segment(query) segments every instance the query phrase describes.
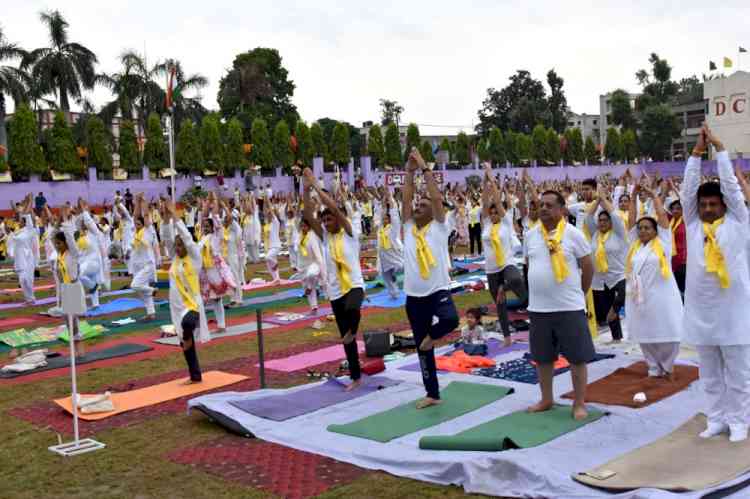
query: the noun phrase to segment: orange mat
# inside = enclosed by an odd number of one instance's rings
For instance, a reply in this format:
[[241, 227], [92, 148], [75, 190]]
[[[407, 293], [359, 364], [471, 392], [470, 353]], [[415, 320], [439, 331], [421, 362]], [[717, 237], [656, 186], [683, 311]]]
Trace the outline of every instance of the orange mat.
[[[104, 419], [115, 415], [179, 398], [207, 391], [236, 383], [245, 380], [247, 376], [226, 373], [218, 371], [203, 372], [203, 382], [193, 384], [186, 384], [187, 377], [148, 387], [121, 393], [113, 393], [111, 396], [115, 411], [103, 413], [83, 414], [79, 413], [79, 418], [85, 420], [92, 421]], [[53, 401], [72, 415], [72, 408], [71, 397], [61, 398]]]

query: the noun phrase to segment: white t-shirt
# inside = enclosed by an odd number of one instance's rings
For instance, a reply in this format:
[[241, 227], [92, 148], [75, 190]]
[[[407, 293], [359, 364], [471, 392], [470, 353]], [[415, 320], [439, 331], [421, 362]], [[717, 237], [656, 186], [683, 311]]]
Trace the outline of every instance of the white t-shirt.
[[430, 268], [430, 274], [427, 280], [422, 278], [417, 260], [416, 239], [412, 232], [415, 223], [412, 219], [404, 224], [404, 266], [405, 270], [404, 289], [407, 296], [422, 297], [431, 295], [438, 291], [450, 289], [451, 279], [449, 273], [451, 263], [448, 250], [448, 241], [451, 231], [451, 226], [446, 219], [443, 223], [433, 220], [426, 232], [425, 237], [426, 242], [434, 257], [436, 265]]
[[[359, 257], [360, 249], [359, 241], [361, 230], [358, 224], [352, 223], [352, 235], [350, 236], [344, 230], [343, 243], [343, 250], [344, 258], [350, 270], [350, 278], [352, 285], [352, 289], [358, 288], [365, 289], [364, 282], [362, 275]], [[331, 254], [330, 239], [330, 234], [325, 230], [323, 230], [323, 249], [327, 273], [328, 288], [329, 300], [335, 300], [341, 298], [343, 295], [338, 277], [337, 266]]]
[[514, 230], [511, 212], [506, 212], [506, 214], [500, 222], [499, 234], [500, 240], [503, 250], [505, 262], [502, 268], [497, 265], [495, 253], [491, 241], [491, 232], [493, 224], [489, 218], [483, 219], [482, 241], [485, 260], [485, 269], [486, 273], [495, 273], [500, 271], [507, 266], [513, 264]]
[[[578, 259], [591, 253], [590, 245], [581, 231], [569, 224], [566, 224], [562, 242], [562, 248], [569, 271], [569, 274], [563, 282], [557, 283], [552, 269], [550, 253], [541, 231], [541, 226], [536, 226], [528, 232], [524, 241], [524, 255], [528, 260], [529, 304], [528, 310], [532, 312], [553, 312], [585, 310], [585, 297], [581, 288], [581, 275]], [[550, 237], [555, 236], [556, 230], [549, 233]]]

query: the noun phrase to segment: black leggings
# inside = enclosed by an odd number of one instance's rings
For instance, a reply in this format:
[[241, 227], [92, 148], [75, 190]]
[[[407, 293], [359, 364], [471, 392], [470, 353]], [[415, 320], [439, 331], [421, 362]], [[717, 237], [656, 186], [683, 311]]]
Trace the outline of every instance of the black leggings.
[[619, 313], [625, 303], [626, 285], [626, 281], [623, 279], [617, 283], [614, 287], [610, 288], [605, 285], [603, 290], [593, 290], [594, 305], [598, 323], [604, 323], [611, 307], [617, 315], [615, 320], [611, 322], [607, 321], [614, 340], [621, 340], [623, 336], [619, 317]]
[[686, 277], [686, 265], [681, 265], [673, 268], [673, 272], [677, 285], [682, 297], [684, 303], [684, 297]]
[[506, 300], [504, 296], [502, 300], [498, 299], [501, 286], [504, 294], [505, 289], [510, 289], [516, 294], [521, 304], [525, 303], [528, 297], [526, 285], [519, 269], [513, 265], [508, 265], [500, 271], [493, 273], [487, 275], [490, 292], [493, 301], [496, 305], [501, 326], [503, 336], [506, 337], [510, 336], [510, 331]]
[[364, 297], [364, 292], [362, 288], [355, 288], [350, 290], [347, 294], [335, 300], [331, 300], [331, 306], [342, 339], [349, 332], [355, 339], [348, 343], [344, 343], [344, 348], [349, 368], [351, 379], [355, 381], [361, 378], [361, 370], [359, 361], [356, 337], [361, 317], [361, 307]]
[[[482, 247], [481, 234], [482, 230], [481, 228], [481, 224], [474, 224], [469, 226], [470, 250], [470, 254], [482, 254]], [[475, 250], [475, 244], [476, 246], [476, 253]]]
[[[198, 382], [202, 381], [202, 376], [197, 355], [194, 332], [198, 326], [199, 320], [199, 314], [194, 311], [188, 311], [182, 319], [181, 325], [183, 332], [181, 340], [181, 344], [188, 367], [190, 378], [193, 382]], [[190, 347], [186, 349], [183, 342], [190, 341]]]

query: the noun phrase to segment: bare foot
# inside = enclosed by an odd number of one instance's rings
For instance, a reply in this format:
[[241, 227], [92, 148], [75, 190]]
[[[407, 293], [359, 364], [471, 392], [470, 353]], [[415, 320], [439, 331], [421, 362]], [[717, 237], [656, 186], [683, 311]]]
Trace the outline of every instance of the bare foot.
[[347, 332], [342, 339], [342, 341], [344, 344], [348, 344], [352, 342], [355, 339], [351, 332]]
[[423, 409], [432, 406], [441, 404], [443, 402], [439, 399], [435, 399], [430, 397], [426, 397], [424, 398], [419, 400], [416, 404], [416, 408], [419, 409]]
[[572, 414], [574, 419], [578, 421], [580, 421], [586, 419], [588, 415], [587, 409], [586, 409], [585, 405], [577, 405], [579, 406], [574, 405], [573, 407]]
[[527, 412], [532, 413], [540, 412], [544, 412], [550, 410], [554, 405], [553, 401], [546, 402], [548, 401], [540, 401], [540, 402], [527, 408]]
[[432, 349], [434, 344], [434, 341], [429, 335], [424, 338], [419, 347], [420, 350], [424, 351], [428, 351]]
[[361, 386], [363, 380], [359, 379], [353, 381], [348, 385], [345, 388], [345, 392], [348, 392], [356, 389]]
[[182, 383], [184, 385], [191, 385], [195, 384], [202, 383], [202, 380], [198, 380], [196, 381], [189, 378]]

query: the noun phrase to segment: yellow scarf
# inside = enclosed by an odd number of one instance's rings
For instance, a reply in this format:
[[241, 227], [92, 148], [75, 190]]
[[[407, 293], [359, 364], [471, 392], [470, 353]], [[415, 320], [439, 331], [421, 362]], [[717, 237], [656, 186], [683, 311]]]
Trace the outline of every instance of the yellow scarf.
[[529, 223], [528, 230], [530, 230], [534, 228], [539, 225], [541, 224], [540, 219], [535, 220], [537, 221], [531, 221], [529, 218]]
[[223, 228], [222, 247], [222, 253], [224, 257], [224, 258], [228, 258], [228, 244], [230, 235], [230, 231], [227, 227]]
[[336, 270], [342, 294], [348, 293], [352, 288], [352, 283], [350, 274], [351, 270], [345, 259], [344, 252], [344, 237], [345, 231], [341, 228], [338, 233], [330, 235], [329, 240], [329, 249], [331, 257], [336, 265]]
[[[582, 230], [588, 242], [592, 240], [592, 234], [591, 234], [587, 223], [584, 220], [583, 226], [583, 230]], [[587, 216], [589, 212], [589, 211], [596, 201], [592, 201], [592, 202], [585, 204], [584, 210], [586, 214]], [[596, 213], [593, 214], [596, 215]]]
[[309, 230], [308, 232], [304, 233], [300, 241], [299, 246], [299, 251], [301, 256], [306, 257], [308, 256], [308, 251], [306, 247], [307, 242], [309, 234]]
[[547, 245], [550, 254], [552, 269], [557, 282], [561, 283], [569, 276], [570, 272], [563, 252], [562, 241], [566, 225], [564, 216], [558, 223], [554, 237], [550, 237], [547, 230], [543, 224], [541, 226], [542, 235]]
[[383, 250], [390, 250], [392, 247], [389, 234], [391, 227], [390, 223], [380, 228], [378, 232], [378, 237], [380, 245]]
[[629, 212], [627, 211], [617, 209], [617, 214], [621, 219], [626, 228], [627, 227], [628, 227], [629, 216]]
[[145, 245], [144, 241], [143, 240], [145, 229], [145, 227], [137, 231], [135, 235], [133, 244], [134, 248], [138, 248]]
[[677, 254], [676, 243], [676, 231], [683, 222], [682, 217], [674, 218], [670, 221], [670, 225], [672, 241], [672, 247], [671, 256], [675, 256]]
[[600, 232], [599, 234], [597, 248], [595, 254], [595, 259], [597, 270], [601, 273], [608, 273], [608, 261], [605, 247], [605, 243], [612, 234], [612, 229], [603, 234]]
[[214, 267], [214, 260], [211, 242], [209, 238], [203, 245], [201, 249], [202, 264], [204, 269], [209, 269]]
[[705, 238], [704, 249], [704, 254], [706, 269], [707, 272], [716, 274], [720, 282], [721, 288], [725, 289], [729, 287], [730, 283], [730, 278], [726, 266], [726, 261], [719, 245], [716, 239], [716, 231], [720, 225], [724, 222], [724, 216], [710, 224], [705, 222], [702, 224]]
[[267, 223], [263, 225], [263, 236], [264, 246], [267, 254], [270, 249], [270, 240], [271, 224]]
[[418, 230], [415, 224], [412, 227], [412, 233], [415, 239], [416, 245], [416, 255], [421, 278], [427, 280], [430, 276], [430, 268], [436, 266], [436, 261], [430, 248], [425, 239], [425, 235], [431, 224], [431, 222]]
[[[178, 290], [187, 308], [192, 311], [199, 312], [199, 308], [194, 298], [199, 295], [199, 280], [192, 263], [190, 256], [186, 255], [185, 257], [176, 257], [172, 263], [170, 270], [170, 274], [175, 283]], [[182, 277], [184, 274], [184, 280]]]
[[505, 255], [503, 246], [500, 237], [500, 223], [491, 225], [490, 235], [491, 243], [493, 251], [495, 255], [495, 260], [498, 267], [501, 268], [505, 265]]
[[87, 235], [80, 235], [76, 242], [79, 251], [84, 252], [89, 248], [89, 245]]
[[[671, 275], [670, 266], [667, 261], [664, 249], [660, 239], [656, 236], [649, 243], [652, 250], [659, 260], [661, 274], [663, 278], [667, 278]], [[636, 239], [631, 245], [626, 258], [626, 275], [630, 275], [632, 272], [632, 258], [642, 246], [641, 240]]]
[[71, 283], [71, 279], [68, 271], [66, 262], [65, 257], [66, 252], [58, 255], [57, 261], [57, 265], [63, 284], [67, 284]]

